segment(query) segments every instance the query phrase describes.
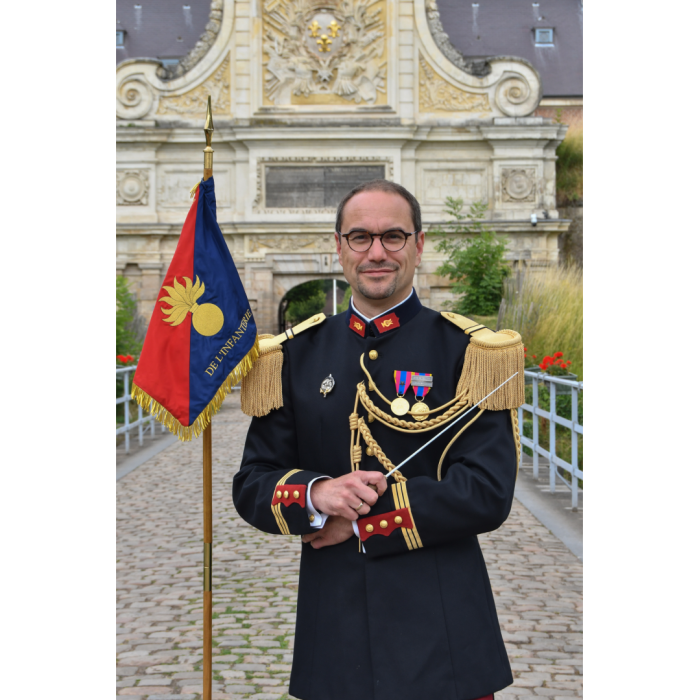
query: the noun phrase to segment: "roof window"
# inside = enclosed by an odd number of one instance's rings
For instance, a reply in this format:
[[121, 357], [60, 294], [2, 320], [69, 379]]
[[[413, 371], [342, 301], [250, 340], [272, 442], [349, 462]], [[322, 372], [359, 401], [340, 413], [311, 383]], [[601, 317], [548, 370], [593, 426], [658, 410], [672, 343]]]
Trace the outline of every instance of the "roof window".
[[554, 28], [535, 28], [535, 46], [554, 46]]

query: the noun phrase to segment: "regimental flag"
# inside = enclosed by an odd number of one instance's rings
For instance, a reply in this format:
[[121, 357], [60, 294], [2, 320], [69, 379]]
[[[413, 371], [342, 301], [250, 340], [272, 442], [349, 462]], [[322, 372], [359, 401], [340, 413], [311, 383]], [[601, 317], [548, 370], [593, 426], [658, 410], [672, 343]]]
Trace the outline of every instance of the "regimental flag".
[[258, 356], [258, 342], [256, 328], [247, 297], [232, 258], [216, 220], [214, 179], [200, 182], [186, 220], [174, 255], [157, 300], [133, 382], [132, 397], [182, 440], [191, 440], [204, 430], [228, 393], [247, 373]]

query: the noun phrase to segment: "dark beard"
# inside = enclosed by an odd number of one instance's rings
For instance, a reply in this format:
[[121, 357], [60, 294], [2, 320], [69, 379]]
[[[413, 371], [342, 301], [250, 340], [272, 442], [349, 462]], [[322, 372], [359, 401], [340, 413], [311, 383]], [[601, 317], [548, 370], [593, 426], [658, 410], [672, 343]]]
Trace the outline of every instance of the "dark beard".
[[397, 282], [398, 276], [395, 276], [393, 282], [382, 292], [378, 293], [371, 291], [363, 283], [358, 280], [358, 291], [366, 298], [376, 300], [388, 298], [392, 296], [395, 292], [397, 287]]

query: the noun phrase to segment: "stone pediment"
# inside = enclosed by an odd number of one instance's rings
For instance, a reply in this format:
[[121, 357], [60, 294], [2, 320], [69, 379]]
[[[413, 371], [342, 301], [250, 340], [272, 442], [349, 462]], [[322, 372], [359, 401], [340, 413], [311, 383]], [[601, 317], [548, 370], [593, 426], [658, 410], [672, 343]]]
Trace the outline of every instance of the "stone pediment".
[[492, 120], [499, 117], [523, 117], [532, 113], [541, 99], [541, 84], [537, 72], [526, 60], [515, 57], [491, 57], [477, 61], [464, 59], [452, 46], [441, 26], [435, 0], [416, 0], [411, 4], [394, 0], [254, 0], [215, 0], [216, 32], [209, 28], [192, 55], [187, 55], [175, 69], [165, 69], [156, 59], [134, 59], [120, 63], [117, 69], [117, 119], [124, 121], [155, 121], [164, 126], [192, 126], [201, 119], [207, 94], [212, 96], [214, 115], [231, 123], [252, 118], [328, 118], [387, 119], [393, 115], [404, 123], [447, 123]]

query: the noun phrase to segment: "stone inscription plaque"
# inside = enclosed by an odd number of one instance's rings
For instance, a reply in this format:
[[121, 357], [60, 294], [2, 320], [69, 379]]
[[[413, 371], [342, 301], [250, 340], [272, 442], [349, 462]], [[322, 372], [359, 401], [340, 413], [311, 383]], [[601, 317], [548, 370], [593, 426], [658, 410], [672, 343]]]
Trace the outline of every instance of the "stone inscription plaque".
[[350, 166], [265, 166], [265, 208], [329, 208], [336, 207], [344, 196], [355, 186], [365, 181], [387, 177], [384, 165], [354, 165]]

